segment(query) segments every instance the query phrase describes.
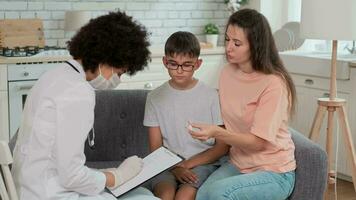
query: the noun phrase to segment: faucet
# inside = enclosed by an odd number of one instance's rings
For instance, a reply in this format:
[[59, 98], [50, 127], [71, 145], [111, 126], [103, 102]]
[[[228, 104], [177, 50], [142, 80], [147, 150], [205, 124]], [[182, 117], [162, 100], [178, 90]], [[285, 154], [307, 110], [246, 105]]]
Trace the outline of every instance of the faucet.
[[350, 53], [351, 54], [356, 54], [356, 50], [355, 41], [352, 42], [352, 46], [350, 49], [347, 44], [344, 49], [348, 50]]

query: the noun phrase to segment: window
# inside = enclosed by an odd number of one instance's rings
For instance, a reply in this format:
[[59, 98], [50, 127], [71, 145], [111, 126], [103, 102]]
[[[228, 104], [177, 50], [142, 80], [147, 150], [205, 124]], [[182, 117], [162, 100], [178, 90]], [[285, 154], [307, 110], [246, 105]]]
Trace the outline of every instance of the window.
[[[274, 0], [270, 1], [261, 1], [261, 11], [268, 19], [270, 23], [273, 32], [279, 29], [286, 23], [291, 21], [295, 21], [300, 22], [301, 16], [301, 8], [302, 0]], [[331, 52], [331, 48], [332, 46], [331, 41], [310, 39], [306, 39], [304, 43], [297, 51], [310, 51], [327, 52]], [[338, 41], [338, 53], [348, 53], [347, 48], [352, 49], [352, 41]]]

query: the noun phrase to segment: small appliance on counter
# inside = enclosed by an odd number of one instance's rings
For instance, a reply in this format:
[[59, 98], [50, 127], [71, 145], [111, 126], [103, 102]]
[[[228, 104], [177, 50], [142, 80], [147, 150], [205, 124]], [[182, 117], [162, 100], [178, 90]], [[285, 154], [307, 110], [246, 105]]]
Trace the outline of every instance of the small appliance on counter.
[[69, 53], [65, 48], [54, 46], [46, 46], [42, 47], [36, 46], [27, 46], [25, 47], [16, 47], [12, 48], [4, 47], [0, 47], [0, 56], [9, 57], [18, 57], [37, 56], [35, 57], [42, 56], [62, 56], [69, 55]]

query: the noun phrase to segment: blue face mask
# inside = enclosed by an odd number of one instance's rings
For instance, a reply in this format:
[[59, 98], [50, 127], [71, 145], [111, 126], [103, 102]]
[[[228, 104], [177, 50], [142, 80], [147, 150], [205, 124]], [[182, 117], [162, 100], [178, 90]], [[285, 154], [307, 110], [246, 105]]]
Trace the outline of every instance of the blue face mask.
[[113, 72], [113, 67], [112, 70], [112, 75], [108, 80], [106, 79], [102, 76], [100, 66], [99, 69], [100, 74], [94, 79], [90, 81], [89, 82], [92, 87], [99, 90], [106, 90], [115, 89], [121, 82], [120, 78], [117, 74]]

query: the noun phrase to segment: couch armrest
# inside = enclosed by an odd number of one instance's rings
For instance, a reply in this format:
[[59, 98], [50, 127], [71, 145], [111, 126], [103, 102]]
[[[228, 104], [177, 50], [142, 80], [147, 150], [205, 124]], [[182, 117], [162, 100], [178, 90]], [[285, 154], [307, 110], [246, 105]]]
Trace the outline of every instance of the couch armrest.
[[317, 145], [307, 138], [300, 133], [293, 129], [289, 129], [292, 135], [292, 138], [296, 148], [295, 151], [295, 157], [297, 164], [296, 175], [296, 179], [294, 191], [290, 197], [290, 200], [305, 200], [309, 199], [318, 200], [322, 200], [324, 192], [326, 188], [327, 178], [327, 156], [326, 152]]
[[147, 93], [150, 91], [144, 90], [105, 90], [101, 91], [96, 91], [95, 122], [94, 120], [95, 138], [95, 149], [90, 149], [86, 141], [85, 151], [87, 163], [94, 162], [109, 161], [109, 163], [117, 163], [132, 155], [137, 155], [142, 157], [148, 154], [149, 150], [148, 145], [148, 137], [147, 128], [143, 126], [143, 121], [145, 104]]

